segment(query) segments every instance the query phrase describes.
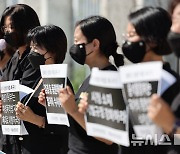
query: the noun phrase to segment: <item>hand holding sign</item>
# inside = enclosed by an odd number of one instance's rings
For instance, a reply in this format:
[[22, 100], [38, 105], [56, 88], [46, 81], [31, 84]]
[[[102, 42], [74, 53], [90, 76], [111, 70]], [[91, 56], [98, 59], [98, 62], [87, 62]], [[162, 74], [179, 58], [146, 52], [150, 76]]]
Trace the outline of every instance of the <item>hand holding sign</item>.
[[2, 100], [0, 100], [0, 114], [2, 114]]
[[82, 92], [80, 96], [80, 101], [78, 105], [78, 109], [79, 107], [78, 111], [83, 114], [85, 114], [87, 109], [88, 109], [88, 93], [84, 92]]
[[75, 97], [70, 87], [68, 85], [67, 87], [59, 90], [59, 99], [61, 103], [61, 104], [65, 111], [71, 115], [75, 114], [78, 110], [78, 108], [75, 102]]
[[31, 122], [34, 116], [34, 112], [27, 106], [26, 106], [20, 102], [18, 102], [16, 106], [15, 112], [16, 110], [16, 116], [21, 120]]
[[2, 100], [0, 100], [0, 121], [1, 123], [2, 113]]
[[38, 101], [41, 105], [46, 106], [46, 102], [45, 95], [46, 97], [45, 90], [46, 89], [42, 89], [40, 93], [39, 92]]
[[[173, 125], [175, 121], [175, 116], [174, 116], [170, 107], [167, 102], [164, 101], [161, 97], [156, 94], [153, 94], [150, 100], [150, 103], [148, 109], [148, 115], [150, 119], [158, 125], [162, 127], [165, 132], [169, 134], [172, 130]], [[164, 120], [165, 119], [167, 120]]]

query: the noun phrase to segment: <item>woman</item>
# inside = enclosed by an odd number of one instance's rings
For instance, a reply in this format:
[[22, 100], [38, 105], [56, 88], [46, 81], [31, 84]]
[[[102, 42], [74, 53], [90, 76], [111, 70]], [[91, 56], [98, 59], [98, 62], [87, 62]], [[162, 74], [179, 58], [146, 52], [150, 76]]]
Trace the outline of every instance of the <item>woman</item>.
[[[32, 88], [34, 83], [40, 75], [40, 71], [33, 68], [32, 67], [27, 57], [30, 51], [30, 47], [27, 45], [26, 38], [28, 31], [34, 28], [35, 27], [40, 25], [40, 23], [38, 17], [36, 13], [32, 8], [27, 5], [23, 4], [16, 4], [8, 7], [3, 11], [0, 23], [0, 27], [2, 31], [4, 39], [10, 47], [16, 50], [15, 54], [13, 56], [7, 64], [7, 65], [2, 75], [2, 79], [3, 81], [14, 80], [20, 80], [20, 83], [27, 86]], [[7, 135], [3, 137], [3, 151], [8, 154], [12, 154], [21, 153], [19, 137], [17, 136], [11, 136]], [[0, 105], [2, 105], [2, 103], [0, 100]]]
[[[165, 131], [169, 136], [173, 138], [174, 136], [174, 134], [180, 134], [180, 100], [180, 94], [178, 94], [175, 98], [173, 102], [170, 107], [169, 102], [167, 102], [162, 98], [156, 94], [154, 94], [151, 98], [150, 104], [148, 110], [148, 115], [150, 119], [151, 119]], [[172, 19], [172, 23], [171, 30], [168, 35], [168, 41], [172, 50], [179, 59], [180, 55], [180, 44], [179, 46], [180, 40], [180, 0], [173, 0], [171, 1], [170, 2], [170, 11]], [[172, 146], [170, 150], [169, 148], [169, 151], [175, 151], [179, 153], [180, 153], [180, 149], [178, 149], [178, 146]]]
[[[171, 19], [168, 13], [164, 9], [160, 8], [149, 7], [145, 7], [129, 14], [129, 22], [127, 28], [127, 39], [122, 46], [122, 50], [124, 54], [130, 61], [134, 63], [154, 61], [162, 61], [163, 63], [163, 69], [172, 74], [177, 80], [177, 82], [175, 83], [162, 94], [162, 98], [164, 98], [170, 105], [177, 94], [178, 93], [180, 88], [179, 85], [179, 77], [175, 72], [171, 70], [169, 64], [163, 61], [163, 55], [166, 55], [171, 53], [171, 51], [167, 41], [167, 36], [171, 27]], [[131, 153], [132, 148], [133, 149], [137, 151], [137, 153], [143, 152], [148, 153], [167, 153], [167, 146], [151, 146], [149, 143], [148, 145], [140, 146], [133, 147], [133, 144], [128, 150], [127, 148], [123, 148], [122, 152], [127, 153]], [[132, 134], [133, 132], [132, 127], [130, 127], [131, 131]]]
[[[75, 27], [74, 36], [74, 45], [70, 49], [70, 54], [73, 59], [77, 62], [82, 65], [87, 64], [90, 68], [97, 67], [102, 70], [112, 70], [116, 71], [116, 67], [112, 65], [109, 61], [109, 55], [114, 57], [115, 64], [117, 67], [123, 65], [123, 57], [116, 52], [118, 45], [116, 41], [116, 35], [113, 27], [110, 21], [100, 16], [91, 16], [93, 17], [86, 18], [78, 22]], [[68, 154], [94, 154], [107, 153], [116, 154], [118, 150], [118, 146], [110, 141], [106, 140], [102, 138], [92, 137], [87, 135], [85, 126], [84, 115], [79, 112], [77, 103], [78, 103], [80, 96], [82, 92], [86, 92], [89, 86], [89, 82], [90, 76], [88, 76], [84, 81], [78, 91], [76, 95], [74, 96], [71, 90], [68, 86], [59, 92], [59, 98], [62, 104], [62, 106], [70, 116], [69, 115], [70, 123], [69, 150]]]
[[[38, 103], [38, 98], [33, 96], [26, 107], [22, 102], [18, 102], [16, 110], [17, 117], [24, 121], [25, 126], [29, 134], [23, 138], [22, 145], [22, 150], [23, 154], [35, 154], [39, 153], [48, 154], [50, 153], [55, 154], [63, 154], [67, 153], [68, 147], [68, 127], [63, 125], [48, 125], [47, 120], [45, 107]], [[28, 57], [32, 66], [36, 69], [39, 69], [39, 66], [45, 64], [45, 65], [50, 64], [60, 64], [64, 61], [67, 49], [67, 39], [65, 34], [63, 30], [59, 27], [52, 25], [47, 26], [40, 26], [35, 28], [28, 33], [28, 39], [31, 43], [31, 51]], [[73, 90], [71, 83], [68, 80], [68, 84], [71, 88]], [[41, 88], [39, 88], [36, 93], [40, 92]]]

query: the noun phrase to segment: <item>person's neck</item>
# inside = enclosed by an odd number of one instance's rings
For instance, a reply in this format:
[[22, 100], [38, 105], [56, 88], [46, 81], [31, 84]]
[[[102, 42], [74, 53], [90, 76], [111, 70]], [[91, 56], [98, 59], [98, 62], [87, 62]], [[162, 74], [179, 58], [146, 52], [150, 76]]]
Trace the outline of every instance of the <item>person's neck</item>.
[[10, 56], [7, 54], [5, 54], [3, 58], [0, 62], [0, 69], [4, 69], [7, 63], [11, 57], [12, 56]]
[[23, 54], [27, 47], [27, 45], [22, 45], [24, 46], [21, 46], [18, 48], [19, 54], [20, 59], [22, 55]]
[[55, 64], [55, 61], [51, 58], [50, 58], [46, 60], [45, 63], [46, 65], [51, 64]]
[[154, 61], [162, 61], [163, 63], [163, 59], [161, 55], [158, 55], [153, 52], [154, 51], [151, 51], [147, 52], [143, 60], [143, 62]]
[[106, 67], [111, 65], [111, 64], [108, 59], [104, 56], [100, 56], [100, 57], [95, 59], [90, 63], [92, 64], [88, 64], [91, 70], [93, 67], [99, 67], [97, 68], [102, 69]]

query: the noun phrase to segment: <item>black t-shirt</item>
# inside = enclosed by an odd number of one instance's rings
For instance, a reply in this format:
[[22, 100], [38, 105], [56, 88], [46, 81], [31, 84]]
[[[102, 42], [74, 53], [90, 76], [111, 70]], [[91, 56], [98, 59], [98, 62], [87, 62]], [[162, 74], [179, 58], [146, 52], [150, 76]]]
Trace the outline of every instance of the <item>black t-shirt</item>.
[[16, 80], [20, 80], [20, 84], [27, 86], [31, 88], [32, 88], [39, 77], [41, 77], [41, 74], [39, 69], [34, 69], [30, 63], [30, 61], [28, 59], [28, 55], [30, 51], [30, 48], [27, 48], [23, 53], [20, 59], [19, 56], [19, 51], [16, 51], [12, 58], [11, 58], [7, 64], [7, 65], [3, 72], [2, 79], [4, 81]]
[[[132, 134], [135, 134], [133, 128], [131, 121], [129, 121], [129, 133], [130, 143], [130, 147], [123, 147], [122, 145], [122, 154], [138, 154], [142, 153], [149, 154], [168, 154], [170, 150], [170, 149], [175, 151], [178, 152], [173, 146], [167, 145], [151, 145], [150, 141], [146, 142], [148, 144], [145, 144], [145, 140], [139, 140], [144, 142], [142, 144], [140, 147], [138, 143], [133, 145], [134, 141], [138, 141], [136, 139], [132, 139]], [[176, 78], [176, 82], [172, 85], [162, 94], [162, 98], [166, 101], [167, 101], [169, 105], [171, 105], [173, 101], [180, 91], [180, 79], [178, 74], [172, 70], [171, 69], [169, 64], [168, 63], [164, 63], [166, 64], [163, 64], [163, 69], [170, 73], [171, 74]], [[163, 120], [165, 120], [164, 118]], [[171, 144], [173, 144], [172, 142]]]
[[[23, 137], [22, 146], [23, 154], [29, 154], [44, 153], [63, 154], [67, 153], [68, 149], [68, 141], [69, 131], [68, 127], [64, 125], [48, 124], [47, 119], [46, 111], [45, 107], [38, 103], [38, 99], [37, 97], [43, 86], [42, 82], [41, 84], [37, 90], [36, 91], [34, 97], [33, 96], [27, 105], [32, 109], [32, 111], [37, 115], [45, 117], [46, 122], [45, 127], [46, 128], [39, 128], [37, 125], [24, 121], [24, 124], [29, 134], [30, 135], [24, 136]], [[71, 88], [73, 92], [73, 88], [71, 83], [68, 78], [67, 83], [67, 85], [71, 87]], [[24, 103], [28, 98], [29, 97], [26, 97]]]
[[[69, 117], [70, 125], [69, 144], [69, 150], [68, 154], [117, 154], [118, 152], [118, 145], [116, 144], [108, 145], [100, 141], [99, 141], [93, 137], [87, 135], [86, 131], [70, 116]], [[89, 82], [90, 76], [88, 76], [85, 80], [75, 96], [76, 102], [79, 100], [79, 95], [80, 97], [81, 92], [86, 92], [89, 86]], [[105, 70], [112, 70], [116, 71], [117, 69], [112, 65], [102, 69]]]
[[[32, 88], [34, 84], [41, 75], [40, 72], [40, 70], [35, 70], [30, 63], [30, 62], [27, 57], [30, 51], [30, 50], [29, 46], [23, 53], [20, 59], [19, 56], [19, 51], [16, 51], [12, 57], [8, 62], [3, 72], [1, 80], [3, 81], [20, 80], [20, 84], [27, 86], [31, 88]], [[8, 146], [8, 145], [17, 143], [16, 139], [14, 138], [17, 136], [7, 135], [2, 135], [4, 136], [0, 139], [2, 144]], [[18, 153], [17, 151], [14, 151], [12, 154], [17, 152]], [[2, 133], [1, 131], [0, 133]], [[17, 149], [16, 147], [15, 149]]]

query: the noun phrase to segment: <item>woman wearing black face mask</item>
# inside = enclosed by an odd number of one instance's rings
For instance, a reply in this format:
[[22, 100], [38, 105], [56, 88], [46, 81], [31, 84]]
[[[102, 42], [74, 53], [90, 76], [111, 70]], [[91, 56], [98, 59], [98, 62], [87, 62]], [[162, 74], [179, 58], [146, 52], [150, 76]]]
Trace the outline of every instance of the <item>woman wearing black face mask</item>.
[[[127, 39], [122, 46], [122, 50], [127, 59], [134, 63], [146, 62], [153, 61], [163, 61], [163, 68], [174, 76], [178, 81], [175, 83], [162, 94], [162, 98], [171, 104], [174, 98], [178, 93], [180, 89], [180, 83], [179, 76], [175, 72], [171, 70], [169, 64], [164, 62], [162, 55], [166, 55], [171, 53], [171, 50], [168, 44], [167, 40], [167, 36], [169, 32], [171, 25], [171, 19], [168, 13], [164, 9], [160, 8], [149, 7], [145, 7], [129, 14], [129, 22], [127, 28]], [[155, 146], [150, 144], [150, 141], [148, 145], [138, 146], [133, 146], [133, 143], [130, 148], [122, 147], [122, 153], [130, 153], [136, 151], [135, 153], [150, 153], [148, 154], [155, 153], [168, 153], [168, 146]], [[130, 120], [130, 140], [132, 140], [132, 134], [134, 134], [131, 124], [131, 117]]]
[[[64, 125], [48, 125], [47, 120], [46, 114], [46, 110], [44, 104], [39, 104], [37, 96], [33, 96], [29, 101], [26, 107], [23, 103], [19, 102], [16, 107], [16, 113], [19, 118], [24, 121], [24, 124], [29, 134], [29, 135], [23, 137], [22, 144], [23, 148], [22, 149], [23, 154], [36, 154], [40, 153], [47, 154], [51, 153], [54, 154], [63, 154], [67, 153], [68, 149], [68, 127]], [[67, 41], [66, 36], [63, 30], [57, 26], [51, 25], [46, 26], [39, 26], [30, 31], [27, 38], [31, 43], [31, 50], [28, 56], [28, 58], [31, 64], [35, 69], [39, 69], [40, 65], [45, 64], [45, 65], [63, 63], [66, 54], [67, 48]], [[38, 94], [42, 87], [42, 81], [41, 79], [37, 85], [41, 84], [35, 93]], [[71, 87], [72, 91], [74, 90], [69, 80], [67, 80], [67, 84]], [[41, 91], [44, 92], [44, 90]]]
[[[70, 54], [75, 61], [82, 65], [87, 64], [90, 68], [97, 67], [102, 70], [116, 70], [116, 67], [109, 63], [109, 56], [114, 56], [116, 66], [120, 66], [123, 65], [123, 57], [116, 52], [118, 46], [116, 41], [116, 37], [114, 29], [111, 23], [105, 18], [98, 16], [93, 16], [80, 21], [76, 25], [74, 35], [74, 45], [70, 49]], [[82, 92], [86, 92], [89, 86], [89, 81], [90, 75], [84, 81], [82, 85], [75, 96], [73, 94], [69, 87], [61, 90], [60, 89], [59, 98], [63, 107], [70, 116], [70, 125], [69, 150], [68, 154], [100, 154], [102, 153], [117, 154], [118, 150], [118, 146], [110, 141], [100, 138], [92, 137], [87, 135], [85, 125], [84, 119], [84, 115], [78, 111], [78, 106], [75, 101], [79, 102], [78, 101], [80, 96]]]
[[[148, 110], [148, 116], [158, 125], [168, 134], [173, 138], [174, 137], [175, 137], [174, 135], [180, 134], [180, 94], [177, 95], [172, 103], [172, 105], [171, 106], [167, 105], [170, 104], [167, 102], [162, 98], [156, 94], [154, 94], [151, 98], [150, 104]], [[172, 19], [172, 23], [171, 30], [168, 35], [168, 41], [172, 50], [179, 59], [180, 57], [180, 10], [180, 0], [171, 0], [170, 3], [170, 11]], [[173, 152], [180, 153], [180, 151], [179, 144], [177, 145], [173, 145], [168, 149], [169, 153]], [[175, 136], [177, 137], [175, 138], [179, 138], [179, 136]]]
[[[35, 27], [40, 25], [40, 23], [38, 17], [36, 13], [30, 6], [23, 4], [18, 4], [7, 7], [2, 14], [1, 20], [0, 23], [0, 27], [4, 36], [4, 38], [8, 44], [10, 46], [17, 51], [15, 53], [8, 63], [4, 71], [2, 76], [2, 80], [6, 81], [11, 80], [20, 80], [20, 83], [27, 86], [32, 88], [37, 79], [40, 77], [40, 72], [39, 70], [35, 70], [31, 65], [27, 57], [28, 53], [30, 52], [30, 48], [26, 42], [26, 36], [29, 30], [34, 28]], [[7, 136], [3, 136], [3, 151], [8, 154], [14, 154], [21, 153], [21, 143], [18, 136], [14, 136], [6, 135]], [[2, 103], [0, 100], [1, 107], [2, 109]]]

